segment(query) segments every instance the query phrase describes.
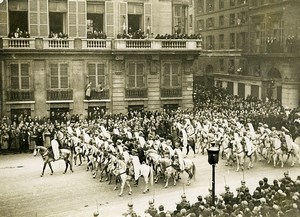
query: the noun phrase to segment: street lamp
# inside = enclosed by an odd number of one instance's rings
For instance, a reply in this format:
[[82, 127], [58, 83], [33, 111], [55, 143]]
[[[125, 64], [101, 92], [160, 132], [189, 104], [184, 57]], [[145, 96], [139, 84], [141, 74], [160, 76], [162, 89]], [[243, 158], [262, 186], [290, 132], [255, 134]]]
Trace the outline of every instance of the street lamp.
[[215, 143], [211, 143], [211, 146], [208, 150], [207, 148], [208, 157], [208, 161], [211, 166], [212, 164], [212, 206], [215, 206], [215, 164], [217, 164], [219, 159], [219, 148], [217, 147], [215, 147]]

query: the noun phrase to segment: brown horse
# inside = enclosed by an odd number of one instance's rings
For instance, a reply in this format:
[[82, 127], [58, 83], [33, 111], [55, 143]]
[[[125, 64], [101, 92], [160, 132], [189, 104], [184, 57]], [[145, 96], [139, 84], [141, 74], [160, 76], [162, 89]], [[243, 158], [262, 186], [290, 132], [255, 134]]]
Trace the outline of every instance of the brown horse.
[[[42, 156], [44, 163], [42, 172], [41, 177], [45, 174], [44, 173], [47, 163], [48, 164], [51, 171], [51, 175], [53, 174], [53, 170], [51, 164], [51, 162], [55, 161], [52, 151], [48, 150], [46, 147], [42, 146], [36, 146], [34, 150], [34, 151], [33, 155], [36, 156], [38, 152]], [[70, 169], [73, 173], [72, 164], [72, 156], [73, 158], [71, 151], [67, 149], [60, 149], [60, 158], [57, 160], [64, 160], [66, 165], [66, 167], [64, 173], [64, 175], [67, 171], [68, 167], [68, 165], [70, 165]]]

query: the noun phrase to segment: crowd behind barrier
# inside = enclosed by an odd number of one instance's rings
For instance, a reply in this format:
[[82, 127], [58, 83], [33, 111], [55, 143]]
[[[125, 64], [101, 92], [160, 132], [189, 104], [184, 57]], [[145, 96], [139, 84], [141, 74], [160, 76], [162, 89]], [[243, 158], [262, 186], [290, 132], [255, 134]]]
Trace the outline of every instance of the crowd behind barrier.
[[[196, 120], [204, 126], [207, 121], [211, 122], [213, 127], [224, 124], [223, 120], [235, 120], [233, 126], [245, 124], [251, 122], [256, 131], [262, 124], [267, 125], [266, 129], [273, 128], [291, 133], [293, 138], [299, 137], [299, 124], [298, 119], [299, 107], [287, 113], [279, 101], [270, 99], [265, 102], [250, 96], [244, 99], [228, 94], [226, 90], [221, 88], [212, 88], [208, 89], [202, 86], [195, 86], [193, 98], [194, 102], [194, 108], [190, 110], [179, 109], [175, 110], [151, 111], [130, 111], [126, 114], [114, 114], [104, 113], [102, 109], [97, 109], [92, 112], [93, 118], [62, 111], [51, 113], [50, 117], [31, 117], [25, 113], [19, 116], [1, 118], [1, 151], [12, 150], [16, 152], [25, 152], [39, 145], [50, 147], [50, 142], [58, 132], [67, 133], [69, 127], [84, 129], [86, 134], [90, 134], [92, 138], [97, 137], [100, 131], [99, 126], [103, 126], [112, 134], [118, 131], [118, 127], [142, 134], [146, 141], [150, 138], [168, 138], [171, 133], [170, 129], [174, 122], [183, 125], [188, 118]], [[273, 182], [273, 185], [266, 183], [257, 187], [252, 195], [242, 182], [242, 187], [237, 190], [236, 194], [227, 192], [219, 196], [214, 207], [211, 202], [211, 195], [198, 197], [199, 202], [192, 204], [187, 203], [185, 195], [182, 198], [183, 202], [177, 205], [175, 211], [165, 211], [162, 204], [156, 212], [152, 210], [155, 215], [146, 210], [144, 216], [250, 216], [299, 216], [299, 205], [300, 175], [293, 181], [286, 173], [284, 178]], [[129, 209], [125, 216], [135, 216], [133, 206], [129, 203]], [[127, 147], [133, 155], [133, 149], [139, 148], [137, 140], [132, 147]], [[262, 182], [268, 182], [266, 177]], [[218, 130], [212, 132], [219, 133]], [[226, 190], [231, 189], [226, 186]]]

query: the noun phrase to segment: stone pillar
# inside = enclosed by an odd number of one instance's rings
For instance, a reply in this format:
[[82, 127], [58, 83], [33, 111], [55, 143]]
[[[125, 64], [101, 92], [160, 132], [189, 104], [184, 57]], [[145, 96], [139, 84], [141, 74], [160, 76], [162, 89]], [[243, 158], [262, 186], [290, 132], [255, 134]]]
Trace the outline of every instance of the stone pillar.
[[300, 82], [289, 82], [287, 83], [282, 83], [282, 105], [285, 107], [291, 108], [295, 108], [299, 106], [299, 92]]

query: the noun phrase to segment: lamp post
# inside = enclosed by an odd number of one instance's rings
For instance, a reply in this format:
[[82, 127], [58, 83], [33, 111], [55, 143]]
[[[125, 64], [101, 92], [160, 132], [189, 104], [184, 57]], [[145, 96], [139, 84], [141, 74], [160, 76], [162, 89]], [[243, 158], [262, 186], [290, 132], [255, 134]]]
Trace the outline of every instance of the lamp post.
[[212, 206], [215, 206], [215, 166], [218, 162], [219, 158], [219, 148], [217, 147], [215, 147], [215, 143], [212, 143], [210, 148], [208, 150], [207, 148], [208, 157], [208, 161], [211, 166], [212, 164]]

